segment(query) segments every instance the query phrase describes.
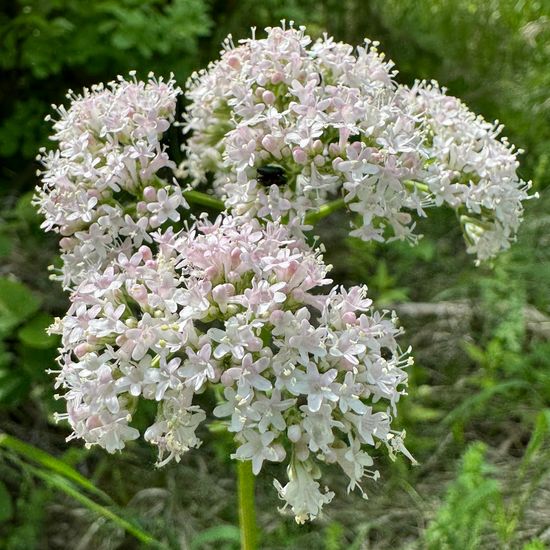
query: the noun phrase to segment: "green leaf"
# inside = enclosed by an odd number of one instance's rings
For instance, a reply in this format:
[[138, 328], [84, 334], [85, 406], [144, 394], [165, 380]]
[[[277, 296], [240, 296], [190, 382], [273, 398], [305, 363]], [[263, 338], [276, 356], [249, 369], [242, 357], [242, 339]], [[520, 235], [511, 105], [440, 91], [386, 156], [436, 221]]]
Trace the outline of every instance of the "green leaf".
[[547, 550], [547, 546], [541, 541], [538, 539], [534, 539], [526, 543], [522, 548], [522, 550]]
[[8, 256], [11, 252], [12, 248], [12, 242], [10, 238], [6, 235], [4, 235], [0, 234], [0, 258]]
[[522, 388], [528, 390], [532, 388], [527, 381], [517, 379], [500, 383], [484, 389], [465, 399], [443, 419], [443, 422], [448, 425], [458, 421], [463, 422], [475, 415], [479, 414], [485, 404], [495, 396], [505, 394], [510, 391]]
[[483, 443], [478, 442], [470, 445], [464, 453], [461, 466], [456, 477], [447, 488], [445, 499], [432, 520], [423, 534], [424, 541], [421, 547], [431, 550], [439, 550], [443, 548], [467, 550], [474, 550], [480, 547], [482, 536], [490, 527], [495, 514], [502, 501], [500, 486], [494, 477], [492, 467], [485, 461], [486, 447]]
[[21, 342], [16, 348], [18, 359], [18, 364], [25, 372], [25, 376], [30, 377], [33, 383], [45, 383], [50, 385], [53, 379], [47, 371], [56, 366], [56, 361], [57, 349], [54, 347], [47, 348], [29, 347]]
[[424, 405], [416, 404], [410, 406], [408, 413], [413, 420], [420, 422], [432, 422], [440, 419], [444, 414], [442, 410], [437, 409], [423, 406]]
[[467, 342], [463, 342], [463, 347], [466, 352], [470, 358], [477, 363], [481, 365], [485, 365], [486, 361], [486, 352], [480, 347], [472, 343], [465, 341]]
[[39, 309], [41, 301], [23, 284], [5, 277], [0, 277], [0, 329], [10, 326], [16, 325], [26, 320]]
[[30, 223], [36, 223], [39, 219], [38, 214], [36, 208], [32, 204], [34, 192], [28, 192], [21, 196], [17, 202], [15, 209], [15, 212], [18, 218], [22, 221]]
[[526, 472], [534, 457], [542, 447], [546, 440], [550, 431], [550, 409], [545, 409], [538, 414], [535, 421], [535, 426], [529, 442], [520, 465], [520, 473], [522, 474]]
[[47, 334], [46, 329], [53, 323], [54, 318], [44, 313], [39, 313], [23, 326], [19, 329], [18, 334], [19, 339], [26, 345], [33, 348], [46, 349], [55, 347], [58, 343], [58, 339], [56, 336]]
[[2, 369], [0, 372], [0, 405], [5, 405], [12, 406], [17, 404], [21, 399], [27, 395], [30, 389], [30, 380], [22, 373], [24, 372], [13, 371], [9, 369]]
[[341, 550], [343, 547], [344, 533], [344, 529], [343, 525], [337, 522], [331, 522], [324, 530], [324, 542], [325, 550]]
[[13, 515], [13, 505], [11, 496], [6, 487], [4, 483], [0, 480], [0, 523], [7, 521], [11, 519]]

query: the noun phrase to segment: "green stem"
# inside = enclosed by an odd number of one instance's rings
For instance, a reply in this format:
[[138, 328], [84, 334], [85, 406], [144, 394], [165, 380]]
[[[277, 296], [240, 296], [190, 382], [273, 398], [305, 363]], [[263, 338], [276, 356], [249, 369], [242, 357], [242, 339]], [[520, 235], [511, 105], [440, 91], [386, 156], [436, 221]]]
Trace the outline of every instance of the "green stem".
[[237, 461], [238, 492], [239, 517], [241, 540], [241, 550], [256, 550], [257, 546], [257, 534], [255, 505], [254, 488], [255, 478], [252, 469], [252, 463], [249, 461]]
[[102, 516], [111, 521], [126, 531], [138, 540], [149, 546], [153, 546], [157, 548], [166, 548], [162, 543], [129, 521], [123, 518], [104, 506], [97, 503], [81, 493], [69, 483], [55, 474], [49, 474], [31, 466], [26, 467], [37, 477], [41, 479], [49, 485], [63, 492], [76, 500], [90, 510]]
[[317, 211], [309, 213], [305, 218], [305, 225], [313, 225], [325, 217], [337, 210], [344, 207], [346, 203], [345, 202], [344, 198], [340, 198], [325, 204], [320, 207]]
[[105, 493], [99, 489], [88, 479], [83, 476], [73, 468], [64, 462], [34, 446], [26, 443], [10, 435], [4, 433], [0, 433], [0, 448], [6, 448], [47, 469], [59, 474], [93, 494], [103, 499], [105, 502], [112, 503], [111, 498]]
[[[193, 190], [189, 190], [182, 193], [189, 203], [200, 205], [216, 210], [222, 211], [226, 208], [223, 201], [205, 193]], [[340, 198], [323, 205], [316, 211], [307, 215], [305, 219], [306, 224], [312, 225], [339, 209], [346, 205], [344, 198]], [[427, 185], [413, 180], [406, 180], [404, 185], [412, 190], [417, 190], [425, 193], [429, 193], [429, 189]]]
[[[226, 209], [225, 205], [223, 201], [212, 196], [195, 190], [184, 191], [183, 195], [189, 203], [200, 205], [215, 210], [222, 211]], [[313, 225], [334, 212], [344, 207], [346, 203], [344, 198], [340, 198], [322, 205], [317, 211], [309, 213], [305, 218], [305, 225]], [[404, 183], [411, 190], [415, 189], [424, 193], [429, 193], [429, 189], [427, 185], [413, 180], [409, 180]]]
[[424, 193], [430, 193], [430, 189], [429, 189], [428, 185], [412, 180], [405, 180], [404, 185], [411, 190], [417, 190]]
[[183, 192], [183, 195], [189, 203], [196, 204], [207, 207], [212, 209], [221, 211], [225, 210], [225, 204], [220, 200], [210, 195], [200, 192], [193, 190]]

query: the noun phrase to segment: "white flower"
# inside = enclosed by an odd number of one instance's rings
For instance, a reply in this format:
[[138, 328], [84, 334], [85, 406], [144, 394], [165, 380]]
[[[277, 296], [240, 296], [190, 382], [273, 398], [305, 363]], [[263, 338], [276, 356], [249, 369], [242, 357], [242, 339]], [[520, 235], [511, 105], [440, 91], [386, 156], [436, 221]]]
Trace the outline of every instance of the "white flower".
[[256, 336], [252, 327], [247, 324], [245, 318], [241, 315], [232, 318], [225, 322], [225, 330], [213, 328], [208, 331], [208, 335], [213, 341], [219, 343], [214, 352], [214, 356], [217, 360], [229, 353], [237, 360], [243, 360], [246, 350], [253, 351], [258, 351], [262, 349], [263, 345], [261, 339]]
[[254, 430], [245, 430], [241, 433], [245, 441], [231, 457], [241, 460], [251, 460], [253, 472], [257, 476], [261, 470], [264, 460], [279, 462], [285, 458], [285, 453], [284, 449], [280, 444], [272, 444], [276, 437], [275, 433], [268, 431], [260, 434]]
[[122, 335], [117, 338], [117, 342], [120, 346], [120, 350], [128, 357], [130, 357], [137, 362], [142, 359], [148, 351], [154, 348], [155, 344], [157, 344], [159, 339], [158, 322], [153, 319], [149, 313], [145, 313], [138, 323], [138, 327], [128, 329]]
[[239, 366], [232, 367], [225, 371], [222, 377], [222, 383], [229, 385], [236, 381], [238, 389], [238, 396], [245, 397], [251, 393], [253, 388], [265, 392], [271, 390], [272, 384], [268, 379], [260, 374], [270, 367], [270, 360], [266, 357], [262, 357], [255, 362], [251, 353], [247, 353]]
[[[67, 418], [75, 436], [114, 452], [139, 435], [132, 425], [131, 411], [144, 399], [157, 405], [157, 420], [145, 430], [144, 438], [158, 448], [160, 467], [202, 443], [196, 432], [208, 413], [193, 403], [194, 396], [220, 384], [225, 388], [212, 415], [225, 420], [238, 445], [234, 458], [252, 461], [254, 473], [259, 473], [264, 461], [285, 461], [285, 445], [290, 450], [290, 483], [279, 491], [293, 509], [299, 522], [316, 516], [333, 493], [319, 491], [320, 465], [337, 462], [358, 487], [361, 475], [370, 475], [363, 450], [338, 456], [348, 440], [365, 445], [381, 439], [391, 456], [399, 451], [409, 456], [399, 433], [391, 429], [391, 414], [406, 385], [408, 360], [397, 348], [395, 319], [372, 311], [364, 288], [322, 290], [330, 281], [319, 250], [310, 248], [298, 223], [264, 222], [224, 214], [211, 223], [204, 216], [176, 231], [169, 225], [178, 218], [179, 190], [163, 183], [156, 176], [146, 183], [141, 181], [147, 166], [153, 171], [163, 154], [148, 152], [147, 144], [132, 142], [131, 136], [150, 141], [167, 125], [148, 117], [139, 120], [146, 126], [132, 133], [131, 124], [122, 118], [117, 126], [110, 118], [95, 139], [113, 146], [119, 138], [132, 143], [132, 155], [121, 159], [121, 151], [109, 150], [109, 178], [86, 181], [90, 192], [100, 191], [91, 223], [77, 228], [67, 224], [62, 242], [65, 265], [73, 290], [68, 314], [51, 328], [62, 335], [61, 368], [55, 385], [67, 403]], [[306, 102], [303, 111], [308, 118], [324, 100], [310, 96], [316, 83], [294, 89]], [[123, 189], [138, 200], [135, 212], [147, 223], [127, 219], [126, 208], [114, 195]], [[278, 156], [287, 153], [277, 148], [282, 136], [275, 134], [263, 144]], [[295, 162], [305, 165], [308, 152], [293, 148]], [[336, 119], [345, 120], [348, 110], [338, 102]], [[254, 116], [278, 119], [270, 110], [255, 111]], [[373, 402], [386, 407], [386, 412], [372, 413]], [[295, 139], [307, 139], [308, 130], [301, 127]], [[87, 148], [87, 142], [80, 141], [73, 147]], [[77, 193], [76, 205], [84, 204]]]
[[[179, 220], [178, 208], [187, 208], [178, 185], [168, 185], [155, 175], [160, 169], [176, 167], [159, 141], [174, 119], [177, 97], [181, 92], [172, 78], [166, 82], [151, 75], [146, 83], [119, 77], [118, 81], [85, 89], [81, 95], [68, 94], [70, 108], [56, 107], [60, 118], [53, 123], [54, 135], [50, 137], [58, 143], [58, 150], [47, 153], [42, 149], [39, 159], [45, 167], [42, 173], [42, 187], [37, 188], [34, 201], [45, 218], [42, 228], [55, 231], [66, 237], [61, 252], [64, 261], [61, 278], [66, 286], [76, 285], [86, 277], [87, 273], [103, 269], [122, 250], [129, 245], [136, 247], [149, 238], [147, 232], [150, 225], [157, 226], [168, 220]], [[141, 192], [148, 183], [160, 187], [158, 200], [150, 204], [148, 209]]]
[[215, 381], [219, 375], [218, 365], [211, 355], [212, 347], [210, 343], [206, 343], [196, 352], [190, 347], [186, 348], [187, 359], [185, 360], [183, 366], [178, 370], [179, 375], [183, 377], [186, 385], [193, 387], [194, 391], [200, 390], [207, 381]]
[[276, 389], [272, 391], [270, 396], [268, 397], [260, 393], [251, 405], [252, 412], [249, 416], [252, 418], [257, 419], [257, 423], [260, 433], [264, 433], [271, 427], [282, 432], [286, 429], [286, 421], [283, 415], [284, 411], [295, 405], [297, 399], [291, 399], [281, 400], [281, 391]]
[[[178, 210], [184, 203], [179, 187], [174, 186], [171, 188], [162, 188], [158, 190], [156, 201], [147, 203], [147, 210], [154, 215], [151, 219], [151, 223], [152, 227], [157, 227], [169, 220], [176, 221], [180, 221], [180, 215]], [[168, 194], [170, 190], [173, 194]]]
[[319, 484], [308, 470], [308, 465], [294, 460], [289, 467], [289, 482], [283, 487], [276, 479], [274, 484], [281, 498], [286, 502], [285, 507], [288, 505], [292, 508], [297, 523], [304, 523], [308, 520], [317, 517], [324, 505], [330, 503], [335, 494], [329, 491], [321, 492]]
[[311, 412], [318, 412], [325, 400], [336, 402], [338, 401], [338, 384], [334, 382], [338, 374], [337, 369], [331, 369], [323, 373], [319, 372], [317, 366], [313, 363], [309, 363], [307, 367], [307, 372], [297, 371], [295, 383], [289, 389], [296, 395], [303, 394], [307, 396], [308, 407]]
[[364, 494], [359, 482], [367, 473], [374, 479], [379, 477], [378, 471], [365, 470], [372, 466], [374, 462], [371, 456], [360, 448], [361, 446], [358, 440], [349, 438], [351, 442], [349, 446], [343, 445], [332, 449], [334, 455], [334, 459], [339, 465], [350, 480], [347, 489], [347, 493], [357, 488]]

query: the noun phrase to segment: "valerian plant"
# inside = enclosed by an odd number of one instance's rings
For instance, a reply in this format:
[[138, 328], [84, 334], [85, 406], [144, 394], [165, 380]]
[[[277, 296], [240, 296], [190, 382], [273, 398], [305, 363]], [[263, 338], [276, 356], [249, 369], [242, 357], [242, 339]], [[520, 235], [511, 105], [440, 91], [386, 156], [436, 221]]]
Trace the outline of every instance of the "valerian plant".
[[[517, 177], [517, 153], [500, 134], [501, 127], [483, 120], [436, 83], [418, 82], [411, 87], [396, 84], [393, 66], [370, 40], [356, 49], [325, 36], [313, 43], [302, 28], [266, 28], [267, 38], [250, 38], [235, 46], [229, 37], [218, 61], [191, 77], [183, 93], [173, 78], [123, 79], [69, 95], [70, 107], [58, 107], [53, 137], [57, 149], [40, 154], [42, 182], [34, 201], [45, 218], [42, 228], [60, 233], [62, 268], [55, 275], [71, 293], [69, 311], [50, 328], [63, 337], [56, 384], [67, 404], [66, 418], [76, 437], [114, 453], [141, 435], [131, 422], [139, 400], [157, 401], [157, 417], [142, 436], [159, 449], [159, 465], [180, 460], [183, 453], [201, 444], [196, 428], [209, 417], [224, 418], [237, 443], [233, 459], [250, 462], [256, 476], [266, 461], [286, 463], [288, 479], [273, 484], [299, 523], [316, 517], [335, 494], [321, 483], [324, 465], [337, 464], [349, 479], [348, 490], [360, 489], [364, 477], [377, 478], [372, 449], [386, 448], [391, 457], [401, 452], [414, 462], [404, 443], [405, 434], [393, 428], [397, 402], [406, 392], [410, 350], [401, 350], [396, 340], [401, 332], [393, 312], [374, 310], [364, 287], [331, 287], [322, 247], [308, 239], [311, 223], [340, 207], [353, 212], [351, 234], [370, 241], [417, 240], [414, 217], [425, 216], [431, 207], [446, 205], [457, 211], [468, 247], [479, 262], [490, 259], [514, 240], [530, 185]], [[176, 101], [184, 92], [188, 103], [183, 122], [185, 160], [177, 167], [162, 137], [175, 121]], [[195, 396], [213, 389], [219, 405], [204, 411]], [[225, 210], [214, 220], [190, 207], [200, 204]], [[192, 190], [200, 184], [209, 194]]]

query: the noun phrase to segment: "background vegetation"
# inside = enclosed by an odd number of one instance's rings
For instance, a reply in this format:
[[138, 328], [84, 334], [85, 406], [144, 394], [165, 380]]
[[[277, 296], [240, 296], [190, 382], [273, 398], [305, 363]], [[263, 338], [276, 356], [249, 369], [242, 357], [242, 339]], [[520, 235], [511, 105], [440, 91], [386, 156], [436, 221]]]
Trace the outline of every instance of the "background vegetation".
[[238, 548], [234, 471], [223, 435], [204, 433], [205, 444], [179, 464], [155, 471], [153, 450], [137, 441], [122, 454], [111, 456], [100, 450], [86, 450], [78, 440], [66, 444], [67, 426], [53, 422], [53, 414], [61, 406], [54, 398], [50, 369], [55, 369], [56, 339], [45, 335], [42, 329], [66, 309], [67, 297], [48, 278], [47, 266], [55, 261], [57, 239], [44, 236], [29, 201], [36, 182], [34, 155], [46, 143], [49, 126], [42, 121], [53, 103], [61, 103], [68, 88], [77, 89], [137, 68], [138, 74], [174, 72], [180, 82], [216, 56], [223, 36], [246, 37], [250, 26], [267, 27], [286, 17], [306, 26], [315, 37], [325, 30], [348, 43], [359, 43], [364, 36], [380, 40], [384, 51], [396, 62], [402, 82], [433, 77], [489, 119], [501, 119], [512, 142], [524, 149], [521, 172], [541, 194], [540, 200], [529, 203], [518, 243], [490, 267], [475, 268], [465, 252], [458, 227], [451, 212], [436, 212], [422, 224], [426, 236], [417, 247], [368, 245], [345, 237], [345, 219], [329, 218], [318, 230], [326, 244], [337, 282], [366, 282], [378, 306], [395, 306], [407, 331], [405, 339], [414, 346], [416, 363], [411, 372], [410, 396], [401, 404], [400, 423], [408, 432], [408, 446], [421, 464], [413, 469], [405, 461], [381, 462], [382, 480], [366, 487], [370, 500], [346, 494], [344, 479], [333, 480], [339, 494], [321, 519], [302, 528], [276, 512], [277, 503], [269, 475], [279, 472], [273, 465], [260, 480], [257, 492], [263, 549], [466, 549], [493, 548], [535, 550], [550, 547], [550, 191], [550, 6], [547, 0], [229, 0], [21, 0], [2, 4], [0, 18], [0, 549], [134, 549], [149, 544], [188, 549]]

